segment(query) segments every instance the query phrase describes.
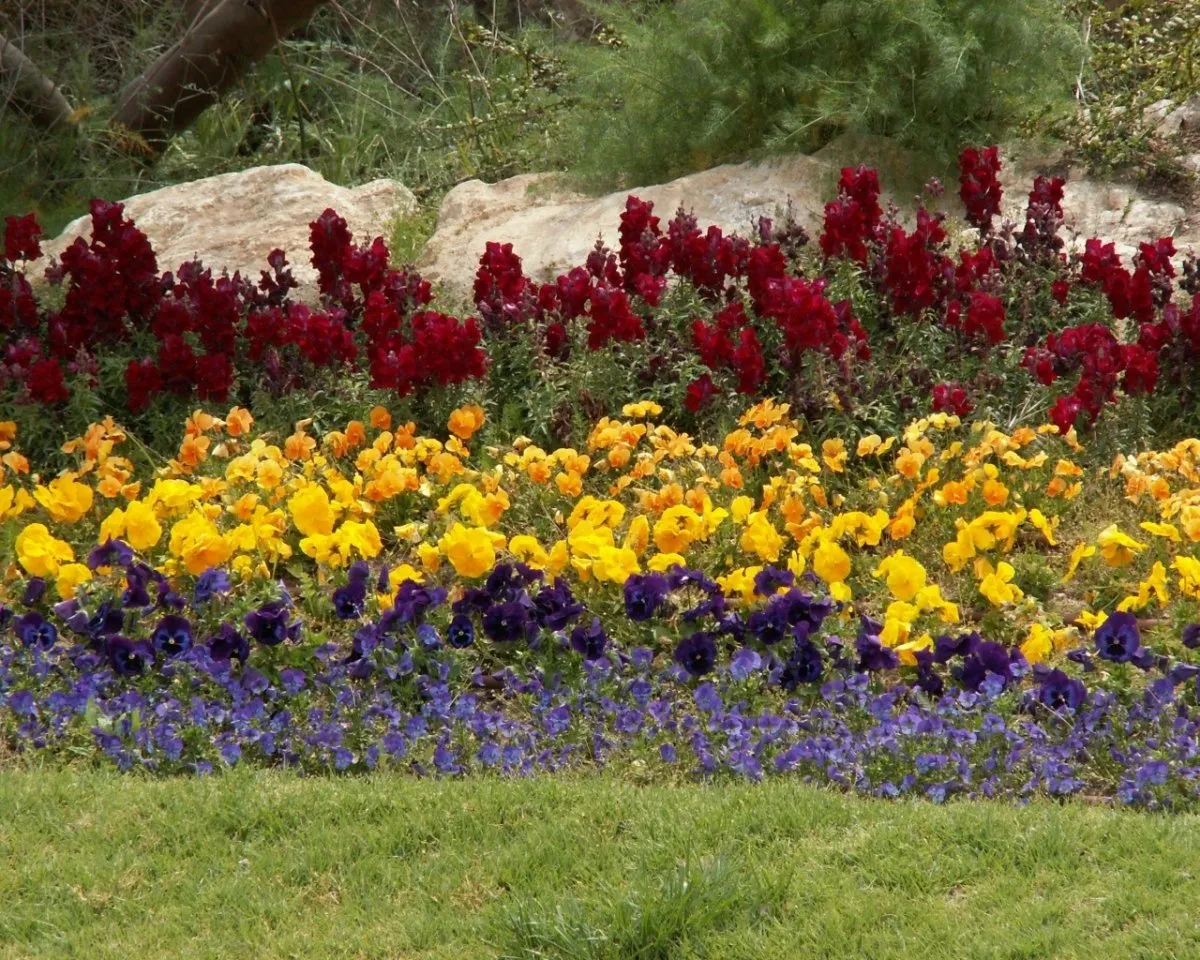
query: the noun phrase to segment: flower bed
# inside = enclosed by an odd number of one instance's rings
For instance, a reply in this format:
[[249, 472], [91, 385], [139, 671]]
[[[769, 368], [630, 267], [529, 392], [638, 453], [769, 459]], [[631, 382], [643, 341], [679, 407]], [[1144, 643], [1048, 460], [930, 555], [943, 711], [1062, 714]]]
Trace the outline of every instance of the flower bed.
[[318, 438], [301, 422], [288, 437], [259, 436], [247, 410], [191, 417], [176, 456], [154, 473], [140, 474], [124, 456], [125, 432], [109, 419], [66, 445], [77, 466], [52, 480], [30, 475], [12, 425], [2, 425], [4, 600], [0, 638], [0, 730], [11, 749], [108, 756], [122, 766], [202, 771], [237, 761], [347, 770], [386, 765], [447, 774], [487, 768], [520, 773], [593, 762], [673, 763], [694, 774], [792, 772], [883, 795], [1086, 793], [1153, 805], [1194, 798], [1196, 664], [1200, 613], [1200, 440], [1084, 469], [1078, 437], [1055, 426], [1007, 431], [936, 413], [893, 435], [806, 441], [786, 404], [762, 401], [716, 444], [699, 441], [657, 422], [661, 407], [645, 401], [592, 425], [586, 449], [544, 450], [525, 440], [490, 446], [481, 408], [456, 409], [445, 441], [422, 435], [382, 409]]
[[[845, 168], [816, 245], [794, 223], [762, 221], [754, 237], [727, 236], [680, 211], [665, 225], [650, 204], [630, 196], [612, 250], [600, 242], [585, 263], [544, 284], [526, 277], [511, 244], [488, 243], [473, 289], [474, 315], [459, 317], [436, 310], [431, 286], [411, 270], [394, 270], [382, 238], [358, 245], [332, 209], [311, 225], [311, 261], [319, 273], [320, 305], [298, 304], [283, 250], [272, 253], [261, 279], [215, 276], [197, 262], [163, 274], [147, 240], [116, 204], [94, 201], [92, 240], [78, 239], [47, 272], [62, 287], [61, 302], [40, 301], [16, 265], [40, 254], [34, 218], [8, 218], [0, 274], [0, 390], [23, 405], [21, 420], [41, 433], [56, 424], [33, 413], [40, 406], [92, 415], [115, 409], [142, 412], [153, 444], [163, 439], [159, 406], [174, 414], [196, 400], [268, 408], [277, 397], [311, 392], [323, 373], [364, 384], [381, 403], [419, 394], [424, 401], [408, 410], [428, 429], [471, 388], [513, 428], [543, 441], [569, 442], [579, 413], [613, 415], [630, 395], [654, 397], [678, 424], [708, 423], [736, 395], [786, 397], [808, 421], [857, 422], [892, 431], [931, 409], [1009, 422], [1045, 414], [1063, 429], [1093, 424], [1105, 407], [1123, 397], [1155, 397], [1131, 419], [1143, 428], [1194, 429], [1196, 360], [1200, 353], [1200, 276], [1192, 259], [1177, 278], [1170, 238], [1143, 244], [1132, 265], [1123, 265], [1112, 245], [1090, 239], [1082, 256], [1067, 258], [1061, 240], [1063, 180], [1039, 177], [1030, 195], [1024, 224], [996, 224], [1003, 186], [996, 148], [963, 151], [959, 193], [975, 232], [953, 249], [943, 216], [920, 207], [911, 229], [882, 206], [875, 170]], [[336, 423], [341, 411], [312, 411]]]

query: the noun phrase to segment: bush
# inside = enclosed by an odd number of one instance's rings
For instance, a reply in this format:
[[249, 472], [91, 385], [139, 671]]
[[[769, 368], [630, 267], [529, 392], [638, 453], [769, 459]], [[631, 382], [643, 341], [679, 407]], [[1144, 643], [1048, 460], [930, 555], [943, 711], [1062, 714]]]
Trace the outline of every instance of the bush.
[[602, 182], [651, 183], [733, 159], [758, 149], [814, 150], [847, 128], [891, 136], [908, 145], [949, 156], [964, 142], [997, 139], [1023, 112], [1069, 94], [1080, 44], [1057, 2], [1046, 0], [741, 0], [684, 0], [643, 21], [623, 21], [624, 44], [615, 57], [605, 48], [580, 57], [585, 91], [573, 141], [581, 145], [580, 173]]

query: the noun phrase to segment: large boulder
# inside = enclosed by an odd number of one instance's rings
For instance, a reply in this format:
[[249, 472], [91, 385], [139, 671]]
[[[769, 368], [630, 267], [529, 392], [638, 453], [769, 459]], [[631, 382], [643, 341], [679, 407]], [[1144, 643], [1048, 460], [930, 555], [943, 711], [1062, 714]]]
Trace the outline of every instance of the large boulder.
[[[317, 273], [310, 264], [309, 223], [330, 207], [346, 220], [357, 241], [363, 242], [387, 233], [389, 223], [397, 216], [413, 213], [418, 204], [409, 189], [395, 181], [382, 178], [352, 189], [333, 184], [302, 164], [287, 164], [258, 167], [166, 187], [124, 199], [125, 212], [150, 239], [161, 270], [175, 270], [182, 263], [198, 258], [215, 272], [226, 270], [254, 278], [266, 267], [269, 251], [281, 247], [287, 254], [302, 299], [315, 300]], [[78, 237], [90, 237], [91, 217], [86, 215], [70, 223], [59, 236], [43, 245], [44, 258], [27, 269], [32, 279], [40, 276], [50, 257], [58, 255]]]
[[[835, 143], [815, 155], [785, 157], [757, 164], [724, 165], [660, 185], [630, 188], [597, 198], [566, 190], [559, 177], [547, 174], [520, 175], [491, 185], [475, 179], [457, 186], [445, 196], [434, 232], [418, 264], [424, 274], [454, 296], [469, 293], [480, 257], [488, 241], [511, 242], [528, 275], [542, 281], [583, 262], [599, 237], [615, 248], [620, 215], [630, 194], [654, 202], [656, 214], [667, 220], [681, 207], [693, 213], [702, 229], [713, 223], [726, 232], [749, 233], [761, 215], [778, 219], [790, 208], [794, 218], [814, 236], [821, 228], [824, 204], [833, 198], [841, 165], [862, 162], [878, 166], [886, 199], [896, 200], [904, 216], [911, 214], [913, 196], [922, 181], [920, 161], [882, 138], [855, 139]], [[1176, 202], [1153, 198], [1132, 185], [1096, 181], [1072, 170], [1065, 193], [1065, 236], [1072, 249], [1080, 249], [1087, 237], [1098, 236], [1114, 242], [1122, 256], [1132, 256], [1139, 242], [1174, 235], [1178, 249], [1200, 244], [1200, 216]], [[1003, 216], [1022, 224], [1026, 197], [1036, 174], [1061, 168], [1061, 157], [1024, 148], [1005, 153]], [[953, 184], [937, 204], [953, 215], [962, 215]]]

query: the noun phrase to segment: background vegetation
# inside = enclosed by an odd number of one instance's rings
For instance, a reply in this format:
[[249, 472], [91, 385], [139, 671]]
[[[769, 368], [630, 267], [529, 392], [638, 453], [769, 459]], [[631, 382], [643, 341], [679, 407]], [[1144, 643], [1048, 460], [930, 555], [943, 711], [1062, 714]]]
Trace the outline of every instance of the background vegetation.
[[[0, 29], [58, 81], [83, 116], [79, 135], [38, 133], [12, 111], [0, 110], [0, 215], [36, 209], [51, 234], [82, 211], [90, 196], [116, 198], [166, 184], [265, 163], [305, 162], [335, 182], [352, 183], [388, 175], [407, 183], [432, 211], [447, 188], [471, 176], [492, 180], [527, 170], [564, 169], [594, 188], [647, 182], [773, 150], [812, 150], [845, 129], [882, 133], [947, 161], [959, 145], [1013, 133], [1055, 133], [1083, 162], [1108, 172], [1119, 168], [1179, 191], [1189, 183], [1177, 160], [1187, 144], [1152, 133], [1140, 110], [1163, 96], [1182, 100], [1200, 90], [1200, 13], [1184, 0], [1115, 4], [1101, 0], [930, 0], [901, 4], [888, 0], [509, 0], [462, 2], [336, 0], [278, 48], [150, 167], [115, 151], [101, 120], [120, 87], [159, 53], [194, 12], [195, 2], [19, 0], [0, 9]], [[401, 228], [402, 244], [417, 252], [433, 221], [429, 212]]]

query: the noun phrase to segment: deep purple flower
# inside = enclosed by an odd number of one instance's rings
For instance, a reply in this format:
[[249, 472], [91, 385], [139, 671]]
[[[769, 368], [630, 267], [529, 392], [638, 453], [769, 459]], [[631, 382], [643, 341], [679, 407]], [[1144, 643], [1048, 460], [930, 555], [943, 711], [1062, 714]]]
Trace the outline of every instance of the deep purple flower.
[[105, 640], [105, 653], [110, 664], [116, 673], [122, 676], [133, 676], [142, 674], [153, 659], [153, 650], [145, 641], [135, 642], [121, 635], [112, 635]]
[[801, 684], [819, 683], [824, 671], [824, 662], [820, 651], [816, 644], [806, 636], [802, 639], [798, 639], [780, 675], [779, 682], [782, 688], [788, 691], [793, 691]]
[[867, 672], [875, 672], [893, 669], [899, 665], [898, 656], [894, 650], [884, 645], [878, 636], [866, 635], [856, 641], [856, 650], [858, 654], [857, 670]]
[[534, 599], [538, 621], [543, 628], [553, 631], [562, 630], [584, 612], [584, 606], [576, 601], [565, 579], [560, 578], [551, 585], [540, 590]]
[[693, 676], [700, 676], [713, 671], [717, 653], [716, 643], [710, 634], [703, 632], [697, 632], [682, 640], [676, 647], [674, 653], [674, 660]]
[[1024, 656], [1017, 650], [1010, 651], [1004, 645], [988, 641], [984, 641], [975, 645], [974, 650], [965, 657], [957, 674], [964, 688], [973, 691], [978, 691], [990, 675], [998, 678], [1001, 689], [1005, 689], [1016, 676], [1014, 666], [1024, 664]]
[[931, 697], [939, 697], [943, 694], [945, 687], [944, 680], [934, 669], [935, 658], [933, 652], [929, 650], [918, 650], [913, 653], [917, 663], [917, 687]]
[[125, 614], [119, 601], [105, 601], [97, 609], [95, 613], [87, 620], [86, 632], [94, 641], [99, 641], [107, 636], [121, 632], [124, 626]]
[[128, 569], [126, 577], [127, 587], [122, 598], [122, 605], [126, 607], [137, 608], [149, 606], [151, 602], [148, 586], [155, 572], [143, 563], [138, 562], [131, 565]]
[[196, 604], [206, 603], [215, 596], [228, 592], [230, 588], [230, 581], [224, 570], [218, 567], [210, 567], [201, 573], [197, 579], [194, 587], [193, 600]]
[[163, 617], [157, 624], [151, 636], [151, 643], [156, 654], [169, 659], [186, 654], [191, 648], [193, 640], [192, 625], [185, 617], [173, 614]]
[[109, 538], [105, 543], [91, 549], [86, 562], [88, 567], [94, 571], [99, 568], [116, 566], [127, 567], [133, 562], [134, 553], [131, 547], [122, 540]]
[[570, 641], [572, 648], [586, 660], [590, 661], [599, 659], [604, 653], [609, 641], [598, 617], [593, 617], [589, 626], [579, 625], [572, 630]]
[[933, 663], [945, 664], [955, 657], [965, 657], [974, 652], [982, 640], [979, 634], [974, 632], [960, 634], [955, 637], [943, 635], [936, 638], [933, 653]]
[[380, 629], [386, 633], [392, 633], [397, 629], [410, 623], [418, 624], [422, 622], [427, 611], [441, 605], [446, 599], [446, 590], [441, 587], [427, 587], [413, 580], [405, 580], [398, 589], [391, 608], [385, 612], [380, 621]]
[[492, 641], [508, 643], [523, 639], [531, 641], [536, 637], [539, 629], [536, 621], [531, 615], [534, 608], [532, 603], [526, 596], [521, 599], [491, 606], [485, 613], [483, 619], [483, 631]]
[[213, 661], [226, 662], [235, 658], [244, 664], [249, 655], [249, 643], [246, 637], [228, 623], [222, 623], [217, 633], [208, 639], [209, 655]]
[[694, 588], [710, 594], [714, 594], [720, 591], [720, 586], [713, 580], [701, 571], [675, 565], [667, 574], [667, 581], [671, 590], [681, 590], [689, 588]]
[[1037, 700], [1052, 710], [1065, 710], [1073, 712], [1079, 709], [1085, 701], [1087, 693], [1085, 686], [1080, 680], [1071, 678], [1060, 669], [1047, 669], [1039, 665], [1034, 669], [1038, 681], [1036, 692]]
[[34, 611], [30, 611], [15, 620], [14, 626], [17, 637], [25, 647], [41, 651], [49, 650], [56, 644], [58, 634], [56, 627], [40, 614]]
[[632, 574], [626, 580], [624, 586], [624, 600], [626, 613], [630, 620], [641, 622], [650, 620], [665, 605], [670, 588], [666, 577], [658, 573]]
[[541, 579], [539, 573], [522, 564], [515, 565], [501, 562], [495, 565], [488, 575], [483, 589], [487, 592], [493, 603], [509, 602], [516, 599], [534, 579]]
[[1184, 646], [1190, 649], [1195, 649], [1200, 647], [1200, 623], [1193, 623], [1185, 627], [1182, 633], [1182, 641]]
[[783, 597], [775, 596], [765, 606], [755, 611], [749, 618], [747, 627], [751, 635], [764, 645], [772, 646], [778, 643], [791, 633], [791, 625], [789, 621], [790, 607]]
[[370, 575], [369, 565], [364, 561], [360, 559], [351, 564], [347, 571], [348, 582], [353, 583], [361, 583], [365, 587]]
[[265, 646], [275, 646], [286, 640], [296, 640], [299, 636], [301, 625], [299, 620], [289, 621], [289, 608], [283, 601], [269, 601], [245, 616], [245, 624], [252, 638]]
[[1097, 630], [1094, 638], [1098, 656], [1103, 659], [1118, 663], [1135, 661], [1142, 653], [1141, 640], [1136, 618], [1132, 613], [1118, 612], [1109, 616]]
[[792, 571], [771, 566], [767, 566], [754, 577], [754, 591], [757, 595], [766, 597], [775, 594], [780, 587], [791, 587], [795, 581], [795, 576]]
[[26, 585], [21, 602], [26, 606], [31, 606], [37, 604], [41, 599], [45, 593], [47, 585], [46, 580], [41, 577], [32, 577]]
[[454, 648], [462, 649], [470, 646], [474, 643], [475, 635], [474, 625], [470, 617], [464, 614], [457, 614], [451, 621], [447, 629], [447, 642]]
[[335, 615], [342, 620], [358, 619], [362, 614], [364, 608], [366, 593], [366, 586], [364, 577], [350, 581], [334, 590], [332, 598]]

